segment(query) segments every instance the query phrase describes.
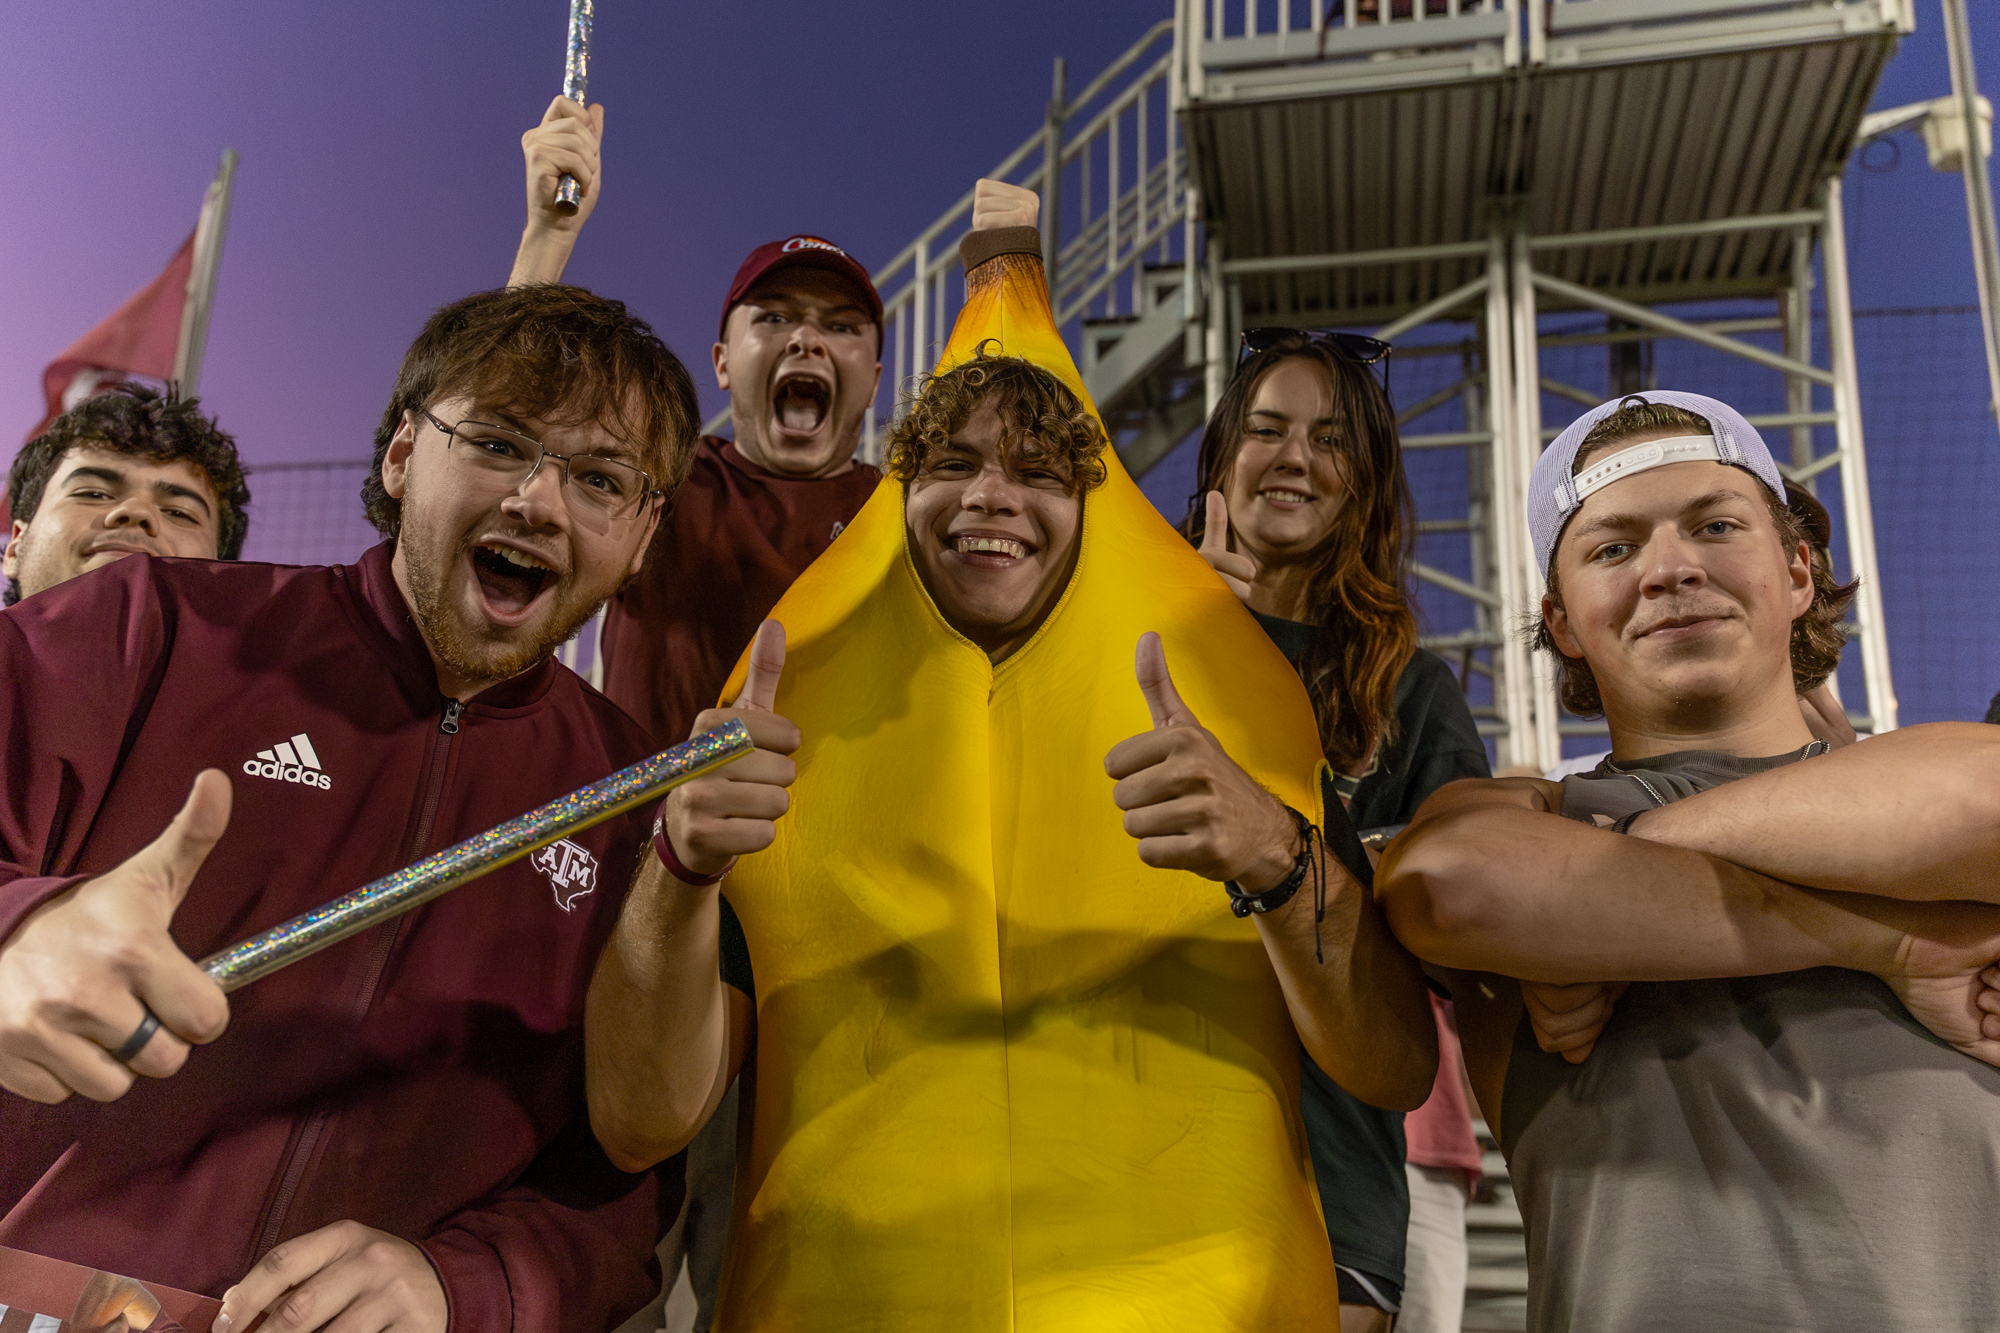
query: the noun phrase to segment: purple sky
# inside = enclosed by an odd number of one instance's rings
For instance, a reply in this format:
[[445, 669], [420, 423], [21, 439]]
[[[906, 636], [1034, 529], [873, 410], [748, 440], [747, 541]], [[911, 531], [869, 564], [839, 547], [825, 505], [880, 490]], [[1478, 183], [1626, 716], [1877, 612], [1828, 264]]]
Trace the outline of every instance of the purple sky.
[[[564, 0], [288, 6], [231, 2], [168, 6], [131, 0], [0, 1], [0, 70], [9, 89], [15, 184], [0, 236], [0, 437], [16, 440], [40, 417], [39, 378], [46, 361], [155, 274], [187, 232], [224, 144], [243, 155], [212, 329], [203, 394], [252, 462], [363, 456], [403, 347], [435, 305], [504, 279], [523, 213], [518, 137], [559, 87]], [[1077, 87], [1170, 10], [1166, 0], [1012, 0], [1004, 6], [941, 5], [923, 0], [752, 6], [601, 0], [593, 90], [609, 107], [606, 198], [569, 276], [629, 302], [695, 367], [708, 411], [722, 405], [705, 368], [718, 302], [738, 261], [752, 245], [793, 230], [817, 230], [879, 265], [1039, 123], [1054, 54], [1068, 57]], [[1960, 182], [1929, 171], [1915, 137], [1904, 138], [1901, 167], [1850, 186], [1859, 307], [1974, 301]], [[1892, 65], [1879, 105], [1948, 91], [1936, 0], [1919, 0], [1919, 30]], [[1986, 84], [2000, 82], [2000, 16], [1976, 5]]]
[[[13, 184], [0, 228], [0, 458], [41, 417], [40, 376], [49, 359], [156, 275], [189, 230], [224, 145], [242, 154], [202, 394], [252, 464], [364, 458], [404, 347], [435, 306], [505, 279], [524, 212], [518, 139], [559, 88], [566, 0], [286, 5], [230, 0], [168, 5], [132, 0], [0, 0], [0, 75], [9, 89]], [[692, 364], [708, 413], [724, 405], [706, 367], [720, 299], [741, 257], [756, 244], [800, 230], [827, 235], [877, 267], [1040, 124], [1057, 53], [1079, 88], [1171, 9], [1170, 0], [1014, 0], [1000, 7], [899, 0], [761, 6], [601, 0], [592, 90], [609, 108], [606, 197], [568, 276], [634, 306]], [[1933, 520], [1947, 502], [1987, 514], [2000, 504], [2000, 466], [1975, 327], [1964, 317], [1862, 321], [1864, 403], [1893, 650], [1906, 721], [1981, 714], [2000, 646], [1990, 589], [2000, 576], [2000, 544]], [[1930, 171], [1914, 134], [1847, 173], [1856, 308], [1959, 306], [1976, 301], [1960, 179]], [[351, 492], [352, 475], [283, 472], [256, 479], [254, 557], [344, 559], [372, 539], [357, 510], [329, 500]], [[1918, 30], [1887, 69], [1878, 108], [1949, 92], [1938, 0], [1917, 0]], [[1971, 15], [1985, 88], [2000, 91], [2000, 7], [1977, 2]], [[1192, 484], [1178, 455], [1148, 480], [1171, 513]]]
[[[525, 210], [519, 138], [560, 88], [565, 0], [315, 5], [0, 0], [0, 72], [10, 90], [15, 189], [0, 228], [0, 437], [17, 442], [40, 417], [40, 373], [54, 355], [157, 273], [188, 231], [225, 144], [242, 154], [204, 375], [203, 396], [252, 462], [365, 456], [402, 352], [431, 308], [505, 279]], [[1004, 7], [905, 2], [751, 6], [600, 0], [591, 92], [608, 106], [605, 197], [568, 277], [628, 302], [692, 365], [710, 411], [722, 405], [706, 365], [720, 300], [739, 261], [754, 244], [798, 230], [817, 230], [879, 265], [1040, 123], [1055, 53], [1093, 75], [1169, 10], [1164, 0], [1012, 0]]]

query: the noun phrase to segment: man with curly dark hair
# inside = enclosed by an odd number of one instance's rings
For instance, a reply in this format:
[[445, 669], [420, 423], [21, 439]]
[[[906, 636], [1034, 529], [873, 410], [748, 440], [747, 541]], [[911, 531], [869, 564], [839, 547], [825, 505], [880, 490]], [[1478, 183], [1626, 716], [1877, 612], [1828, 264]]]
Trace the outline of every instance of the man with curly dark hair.
[[182, 398], [170, 384], [164, 392], [136, 384], [121, 384], [68, 410], [20, 451], [9, 470], [7, 493], [13, 519], [1, 563], [7, 605], [134, 553], [190, 558], [235, 560], [247, 534], [249, 492], [233, 438], [200, 412], [198, 399]]
[[1911, 727], [1828, 752], [1798, 705], [1833, 669], [1847, 596], [1816, 552], [1824, 537], [1748, 420], [1713, 397], [1652, 391], [1593, 408], [1541, 454], [1528, 489], [1528, 520], [1547, 587], [1538, 637], [1562, 659], [1564, 702], [1605, 714], [1614, 748], [1596, 770], [1563, 779], [1462, 780], [1434, 794], [1385, 857], [1376, 883], [1397, 934], [1449, 980], [1479, 1101], [1505, 1150], [1529, 1237], [1531, 1329], [1807, 1328], [1829, 1330], [1984, 1326], [2000, 1296], [1986, 1240], [2000, 1220], [2000, 967], [2000, 734], [1972, 723]]
[[955, 628], [999, 662], [1032, 635], [1061, 597], [1075, 566], [1084, 494], [1103, 482], [1105, 437], [1094, 417], [1055, 376], [1025, 359], [997, 354], [983, 343], [970, 361], [931, 378], [890, 437], [887, 474], [905, 483], [909, 549], [926, 586]]

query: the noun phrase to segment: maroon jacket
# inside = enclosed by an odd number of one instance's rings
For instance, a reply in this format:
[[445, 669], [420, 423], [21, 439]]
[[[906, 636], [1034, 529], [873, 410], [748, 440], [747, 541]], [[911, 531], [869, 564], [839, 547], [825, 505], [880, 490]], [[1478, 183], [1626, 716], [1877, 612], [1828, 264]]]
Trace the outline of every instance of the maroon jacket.
[[[455, 1330], [600, 1331], [646, 1303], [658, 1289], [654, 1242], [678, 1204], [677, 1187], [615, 1172], [589, 1135], [583, 1099], [582, 1024], [587, 983], [637, 861], [646, 821], [635, 813], [576, 836], [581, 855], [519, 861], [391, 924], [366, 932], [232, 994], [230, 1027], [169, 1080], [142, 1079], [121, 1101], [44, 1107], [0, 1092], [0, 1244], [217, 1296], [280, 1240], [350, 1218], [420, 1243], [443, 1281]], [[641, 727], [553, 660], [483, 693], [454, 718], [392, 575], [387, 544], [348, 567], [310, 568], [129, 557], [0, 612], [0, 940], [49, 897], [128, 858], [167, 826], [199, 770], [214, 765], [232, 776], [233, 818], [172, 922], [177, 945], [195, 959], [641, 759], [652, 748]]]
[[864, 463], [829, 478], [797, 478], [771, 473], [746, 460], [730, 440], [703, 435], [689, 475], [655, 533], [641, 572], [609, 603], [603, 628], [604, 692], [668, 746], [687, 738], [698, 713], [714, 706], [738, 658], [760, 624], [804, 569], [820, 556], [871, 496], [882, 474]]

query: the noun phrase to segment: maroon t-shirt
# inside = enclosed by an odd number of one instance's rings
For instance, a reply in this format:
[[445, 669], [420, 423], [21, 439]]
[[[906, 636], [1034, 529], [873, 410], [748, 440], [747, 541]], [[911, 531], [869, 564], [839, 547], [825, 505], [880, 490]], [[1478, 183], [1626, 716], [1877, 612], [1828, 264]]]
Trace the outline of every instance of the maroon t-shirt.
[[640, 575], [609, 604], [603, 629], [604, 694], [648, 727], [661, 745], [686, 739], [699, 712], [714, 705], [736, 661], [761, 622], [800, 573], [822, 554], [873, 493], [881, 473], [864, 463], [836, 476], [808, 479], [773, 474], [746, 460], [729, 440], [704, 435], [699, 441], [691, 473], [656, 533]]

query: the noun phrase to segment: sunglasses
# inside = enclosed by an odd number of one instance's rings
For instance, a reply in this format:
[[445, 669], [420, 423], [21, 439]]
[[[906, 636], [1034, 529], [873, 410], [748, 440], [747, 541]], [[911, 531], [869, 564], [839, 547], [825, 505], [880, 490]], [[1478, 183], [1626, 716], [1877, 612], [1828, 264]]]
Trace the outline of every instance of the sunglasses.
[[1259, 327], [1242, 330], [1237, 367], [1250, 358], [1290, 340], [1303, 338], [1309, 343], [1331, 347], [1340, 354], [1362, 365], [1372, 365], [1386, 358], [1392, 349], [1390, 343], [1370, 337], [1328, 329], [1305, 329], [1286, 327]]

